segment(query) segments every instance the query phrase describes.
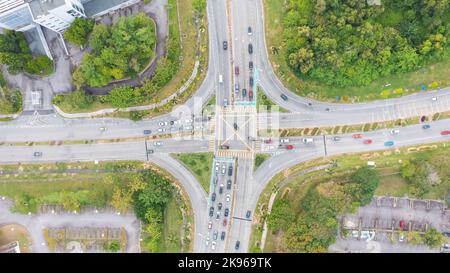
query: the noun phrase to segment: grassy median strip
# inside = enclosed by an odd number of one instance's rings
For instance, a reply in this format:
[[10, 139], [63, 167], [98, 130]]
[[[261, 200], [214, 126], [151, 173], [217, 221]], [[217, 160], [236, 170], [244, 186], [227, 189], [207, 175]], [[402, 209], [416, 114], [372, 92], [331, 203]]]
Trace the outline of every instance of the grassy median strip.
[[175, 154], [171, 155], [180, 161], [192, 172], [206, 192], [207, 193], [209, 192], [211, 177], [211, 170], [213, 162], [213, 153], [197, 153]]

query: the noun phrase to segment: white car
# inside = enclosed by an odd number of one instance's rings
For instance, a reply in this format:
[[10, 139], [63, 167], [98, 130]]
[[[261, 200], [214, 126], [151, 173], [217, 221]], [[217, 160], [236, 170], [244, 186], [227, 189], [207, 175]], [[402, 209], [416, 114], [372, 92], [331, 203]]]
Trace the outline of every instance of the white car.
[[167, 130], [164, 128], [160, 128], [159, 127], [158, 132], [164, 132]]
[[280, 143], [289, 143], [289, 139], [280, 139]]
[[432, 97], [432, 101], [437, 101], [437, 97]]
[[302, 142], [306, 144], [309, 143], [313, 143], [314, 142], [313, 138], [304, 138], [303, 137]]
[[190, 119], [187, 119], [186, 118], [185, 123], [191, 123], [194, 122]]
[[211, 229], [212, 227], [212, 221], [209, 221], [208, 225], [208, 229]]
[[392, 134], [399, 134], [399, 130], [397, 129], [393, 129], [389, 132]]
[[271, 145], [269, 146], [267, 146], [267, 150], [274, 150], [275, 147]]
[[400, 233], [399, 238], [399, 242], [403, 242], [404, 240], [404, 234], [402, 233]]
[[206, 244], [207, 247], [209, 244], [209, 236], [206, 240], [205, 244]]
[[161, 126], [165, 126], [168, 125], [168, 122], [159, 122], [160, 127]]
[[212, 250], [215, 250], [216, 244], [215, 240], [214, 242], [213, 240], [211, 247]]
[[158, 142], [154, 142], [154, 146], [160, 146], [164, 143], [163, 142], [157, 141]]
[[230, 194], [227, 194], [226, 197], [226, 202], [230, 202]]
[[185, 126], [185, 130], [193, 130], [193, 126]]
[[225, 175], [226, 171], [226, 168], [223, 166], [221, 170], [221, 174], [224, 175]]

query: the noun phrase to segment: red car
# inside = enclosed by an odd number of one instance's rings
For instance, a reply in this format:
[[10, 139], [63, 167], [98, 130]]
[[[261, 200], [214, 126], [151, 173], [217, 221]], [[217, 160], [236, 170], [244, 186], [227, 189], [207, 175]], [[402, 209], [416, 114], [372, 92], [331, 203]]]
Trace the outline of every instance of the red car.
[[400, 219], [399, 224], [401, 230], [405, 230], [406, 224], [407, 223], [403, 220], [401, 220]]
[[223, 226], [226, 226], [227, 225], [227, 221], [226, 217], [223, 221]]
[[356, 138], [361, 138], [364, 136], [361, 134], [353, 134], [352, 137], [353, 138], [358, 139]]
[[239, 74], [239, 67], [237, 66], [235, 66], [235, 73], [237, 77]]
[[372, 144], [372, 140], [371, 139], [367, 139], [362, 142], [365, 144]]
[[292, 145], [287, 145], [286, 148], [287, 150], [291, 150], [295, 147]]
[[271, 144], [272, 143], [272, 139], [267, 139], [263, 141], [265, 142], [263, 143], [267, 144]]
[[441, 131], [441, 135], [450, 135], [450, 130], [443, 130], [445, 131]]
[[253, 98], [253, 93], [251, 89], [250, 88], [248, 95], [249, 93], [249, 99], [252, 100]]

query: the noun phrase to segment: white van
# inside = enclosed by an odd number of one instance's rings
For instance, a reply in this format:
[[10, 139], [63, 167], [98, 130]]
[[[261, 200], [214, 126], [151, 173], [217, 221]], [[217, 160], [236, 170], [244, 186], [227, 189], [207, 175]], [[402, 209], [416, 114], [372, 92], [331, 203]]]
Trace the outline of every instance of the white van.
[[219, 83], [223, 83], [223, 75], [220, 74], [219, 77]]

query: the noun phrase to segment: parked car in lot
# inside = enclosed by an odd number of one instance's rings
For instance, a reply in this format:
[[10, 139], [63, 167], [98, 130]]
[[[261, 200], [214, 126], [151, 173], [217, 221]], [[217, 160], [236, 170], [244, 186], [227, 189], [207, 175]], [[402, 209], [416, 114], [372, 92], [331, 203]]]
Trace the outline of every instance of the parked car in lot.
[[362, 142], [365, 144], [372, 144], [372, 140], [371, 139], [367, 139]]
[[223, 49], [226, 50], [227, 50], [228, 46], [228, 45], [227, 41], [223, 41]]
[[244, 87], [242, 90], [242, 96], [245, 97], [246, 97], [247, 93], [247, 91]]
[[384, 146], [389, 147], [394, 145], [394, 141], [386, 141], [385, 143], [384, 141]]
[[144, 135], [150, 135], [151, 134], [151, 130], [145, 130], [143, 131]]
[[253, 47], [251, 43], [249, 43], [248, 46], [248, 50], [249, 54], [252, 54], [253, 52]]
[[230, 190], [232, 185], [232, 181], [230, 180], [228, 180], [227, 183], [227, 190]]
[[41, 152], [35, 152], [33, 153], [34, 157], [41, 157], [43, 153]]
[[229, 213], [229, 208], [226, 208], [224, 212], [224, 216], [227, 217], [228, 217]]
[[422, 126], [422, 129], [429, 129], [430, 127], [430, 125], [428, 124], [426, 124]]
[[443, 130], [445, 131], [441, 131], [441, 135], [450, 135], [450, 130]]
[[353, 134], [352, 137], [353, 138], [358, 139], [356, 138], [361, 138], [364, 136], [361, 134]]
[[288, 99], [288, 98], [285, 94], [281, 94], [280, 96], [283, 100], [287, 101]]

